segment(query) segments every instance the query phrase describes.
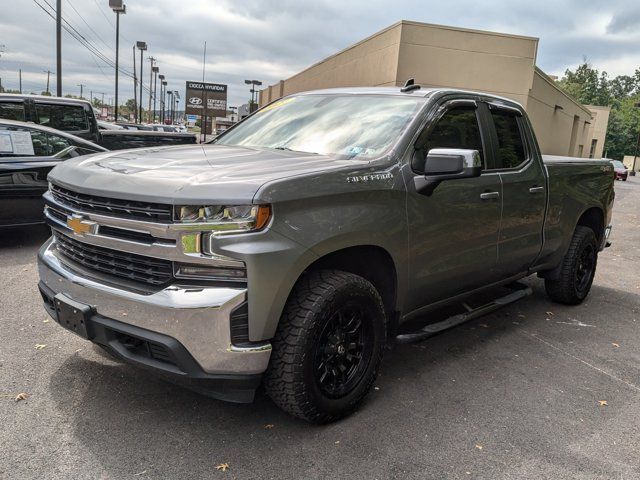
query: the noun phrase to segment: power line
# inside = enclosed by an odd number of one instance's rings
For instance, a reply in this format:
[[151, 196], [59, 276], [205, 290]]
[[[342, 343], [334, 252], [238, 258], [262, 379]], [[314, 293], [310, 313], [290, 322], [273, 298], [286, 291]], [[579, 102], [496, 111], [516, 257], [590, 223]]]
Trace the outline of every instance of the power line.
[[111, 48], [94, 29], [89, 24], [76, 8], [72, 3], [71, 0], [66, 0], [69, 5], [77, 15], [95, 36], [107, 49], [112, 50], [112, 46]]
[[[115, 62], [105, 55], [91, 42], [63, 17], [64, 26], [63, 27], [67, 33], [68, 33], [83, 46], [94, 56], [110, 67], [115, 68]], [[51, 4], [46, 0], [41, 0], [48, 5], [51, 10], [48, 10], [41, 4], [37, 0], [33, 0], [35, 4], [39, 7], [50, 17], [55, 20], [55, 16], [51, 11], [55, 11]], [[119, 66], [118, 71], [127, 77], [134, 78], [134, 75], [130, 72]], [[143, 89], [149, 93], [149, 88], [143, 85]]]

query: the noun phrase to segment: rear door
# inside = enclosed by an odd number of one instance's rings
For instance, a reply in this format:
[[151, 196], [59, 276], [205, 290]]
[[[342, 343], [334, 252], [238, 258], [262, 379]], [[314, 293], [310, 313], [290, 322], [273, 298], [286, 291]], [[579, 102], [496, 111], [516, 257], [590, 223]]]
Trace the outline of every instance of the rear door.
[[[408, 310], [414, 310], [425, 305], [451, 297], [494, 281], [496, 277], [497, 239], [501, 207], [501, 188], [499, 175], [484, 171], [480, 177], [442, 181], [429, 197], [414, 190], [413, 181], [408, 181], [407, 218], [409, 229], [409, 273], [411, 293], [408, 297]], [[434, 148], [455, 148], [479, 150], [485, 167], [489, 142], [480, 126], [480, 109], [486, 109], [486, 105], [479, 106], [474, 100], [455, 99], [441, 104], [420, 135], [416, 144], [417, 151], [422, 152], [411, 161], [411, 176], [423, 175], [425, 153]]]
[[494, 164], [491, 171], [499, 175], [502, 182], [503, 203], [498, 243], [498, 269], [504, 278], [526, 271], [539, 254], [543, 240], [543, 227], [546, 204], [546, 178], [532, 139], [527, 135], [528, 129], [525, 119], [518, 109], [506, 105], [489, 103], [488, 108], [488, 123], [493, 151]]

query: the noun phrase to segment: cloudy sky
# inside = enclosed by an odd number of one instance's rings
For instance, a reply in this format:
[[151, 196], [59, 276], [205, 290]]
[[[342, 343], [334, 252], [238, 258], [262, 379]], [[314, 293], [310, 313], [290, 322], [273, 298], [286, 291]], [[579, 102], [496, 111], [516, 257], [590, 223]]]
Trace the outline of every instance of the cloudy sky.
[[[153, 55], [169, 82], [169, 89], [183, 92], [185, 81], [202, 79], [203, 42], [207, 42], [206, 81], [229, 84], [229, 105], [245, 103], [249, 95], [243, 79], [254, 78], [269, 84], [292, 75], [307, 66], [401, 19], [405, 19], [539, 37], [538, 65], [549, 74], [558, 74], [579, 63], [585, 55], [593, 65], [614, 75], [633, 73], [640, 63], [640, 2], [617, 0], [600, 1], [584, 0], [462, 0], [436, 1], [398, 0], [126, 0], [127, 14], [121, 18], [121, 67], [132, 72], [132, 46], [136, 40], [147, 41], [149, 49], [145, 56]], [[23, 70], [23, 91], [42, 92], [46, 86], [46, 70], [55, 70], [55, 22], [38, 4], [49, 10], [56, 0], [0, 0], [0, 77], [5, 88], [18, 88], [18, 68]], [[113, 96], [113, 67], [91, 53], [68, 33], [63, 32], [63, 93], [79, 94], [81, 82], [86, 92], [105, 93], [105, 101]], [[107, 59], [114, 60], [115, 16], [108, 8], [108, 0], [62, 0], [63, 14], [66, 21]], [[133, 97], [133, 79], [120, 75], [121, 101]], [[149, 63], [146, 59], [144, 81], [148, 83]], [[55, 79], [52, 75], [50, 89], [55, 90]]]

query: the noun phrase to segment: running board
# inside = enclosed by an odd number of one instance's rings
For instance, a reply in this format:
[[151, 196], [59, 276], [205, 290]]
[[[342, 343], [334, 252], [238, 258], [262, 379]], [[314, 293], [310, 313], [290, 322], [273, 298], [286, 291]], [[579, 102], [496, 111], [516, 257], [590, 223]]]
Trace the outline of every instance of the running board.
[[466, 303], [462, 303], [467, 312], [452, 316], [442, 321], [436, 323], [430, 324], [415, 332], [396, 336], [396, 343], [403, 344], [417, 342], [428, 338], [448, 329], [452, 328], [473, 319], [480, 317], [521, 299], [532, 294], [532, 289], [526, 285], [517, 282], [507, 286], [507, 288], [514, 290], [513, 292], [498, 298], [489, 303], [476, 308], [472, 308]]

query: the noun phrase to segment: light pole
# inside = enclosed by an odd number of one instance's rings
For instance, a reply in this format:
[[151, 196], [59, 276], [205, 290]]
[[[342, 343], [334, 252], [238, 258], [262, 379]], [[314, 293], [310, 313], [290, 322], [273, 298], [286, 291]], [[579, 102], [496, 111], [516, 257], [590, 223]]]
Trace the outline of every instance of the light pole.
[[250, 107], [249, 109], [250, 113], [251, 113], [256, 110], [255, 105], [255, 95], [256, 91], [254, 87], [262, 85], [262, 82], [257, 80], [245, 80], [245, 84], [250, 85], [251, 85], [251, 90], [250, 88], [251, 96]]
[[126, 7], [123, 2], [123, 0], [109, 0], [109, 5], [112, 10], [116, 13], [116, 42], [115, 65], [115, 87], [114, 118], [114, 122], [118, 122], [118, 84], [119, 62], [119, 20], [120, 14], [126, 14]]
[[153, 88], [153, 123], [156, 123], [156, 106], [157, 86], [157, 78], [159, 70], [159, 67], [153, 65], [152, 70], [154, 75]]
[[177, 108], [180, 98], [179, 92], [178, 91], [174, 91], [174, 114], [172, 119], [172, 123], [175, 123], [177, 115]]
[[160, 80], [161, 91], [160, 92], [159, 105], [160, 109], [159, 114], [159, 123], [163, 123], [164, 113], [163, 107], [164, 109], [163, 85], [165, 77], [165, 75], [159, 73], [158, 77]]
[[166, 93], [167, 81], [163, 79], [161, 87], [161, 93], [162, 115], [162, 121], [163, 125], [165, 123], [166, 115]]
[[138, 117], [139, 119], [139, 123], [143, 123], [142, 114], [142, 110], [143, 110], [142, 106], [143, 102], [142, 100], [143, 96], [142, 97], [143, 83], [143, 53], [147, 50], [147, 46], [146, 42], [141, 41], [137, 41], [136, 44], [137, 47], [140, 51], [140, 75], [139, 100], [139, 113]]
[[61, 32], [62, 26], [61, 21], [62, 17], [61, 6], [62, 2], [61, 0], [57, 0], [56, 5], [56, 38], [57, 60], [57, 75], [56, 79], [57, 85], [57, 96], [62, 98], [62, 59], [61, 48], [62, 50], [61, 41]]
[[168, 115], [169, 115], [170, 124], [172, 124], [173, 112], [173, 92], [171, 91], [167, 91], [166, 93], [169, 97], [168, 101], [169, 101]]

